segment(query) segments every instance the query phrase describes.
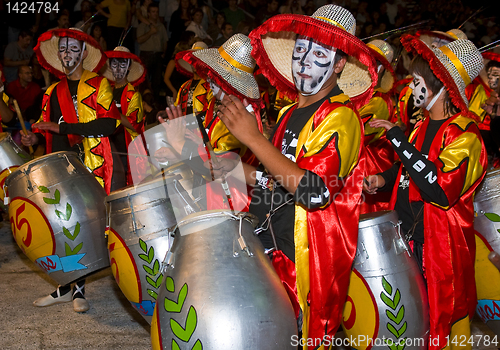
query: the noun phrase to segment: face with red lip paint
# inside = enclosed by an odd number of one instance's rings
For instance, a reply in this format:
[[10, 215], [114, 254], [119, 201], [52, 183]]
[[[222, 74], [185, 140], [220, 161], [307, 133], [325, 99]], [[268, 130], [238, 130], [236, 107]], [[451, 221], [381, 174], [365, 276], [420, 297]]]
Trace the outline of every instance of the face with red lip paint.
[[296, 40], [292, 58], [292, 72], [295, 85], [298, 90], [301, 94], [306, 96], [316, 94], [327, 80], [331, 77], [333, 71], [335, 50], [329, 49], [316, 43], [312, 40], [300, 38]]
[[74, 38], [66, 37], [61, 37], [59, 41], [59, 47], [58, 56], [62, 63], [65, 68], [70, 71], [76, 67], [82, 60], [82, 43]]

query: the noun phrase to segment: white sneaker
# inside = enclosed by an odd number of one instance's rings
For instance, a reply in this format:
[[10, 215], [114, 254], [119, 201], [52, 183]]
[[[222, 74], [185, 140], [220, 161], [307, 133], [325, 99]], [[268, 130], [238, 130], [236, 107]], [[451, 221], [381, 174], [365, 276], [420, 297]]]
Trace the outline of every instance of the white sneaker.
[[63, 295], [60, 295], [59, 288], [57, 290], [57, 295], [59, 295], [55, 298], [50, 295], [43, 297], [38, 299], [33, 302], [33, 305], [37, 307], [43, 307], [72, 301], [72, 295], [71, 291]]

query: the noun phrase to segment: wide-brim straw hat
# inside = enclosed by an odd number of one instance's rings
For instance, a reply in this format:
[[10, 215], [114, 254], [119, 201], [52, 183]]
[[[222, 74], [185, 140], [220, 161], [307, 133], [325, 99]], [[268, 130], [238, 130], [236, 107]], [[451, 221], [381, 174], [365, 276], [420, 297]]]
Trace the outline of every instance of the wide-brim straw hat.
[[133, 86], [137, 86], [142, 83], [145, 79], [146, 74], [146, 70], [144, 65], [140, 59], [135, 54], [131, 53], [129, 49], [123, 46], [118, 46], [112, 51], [106, 51], [105, 55], [107, 59], [105, 66], [105, 70], [103, 74], [108, 80], [114, 82], [115, 80], [112, 71], [110, 67], [110, 59], [115, 58], [130, 59], [131, 63], [129, 67], [129, 72], [127, 76], [127, 81], [133, 85]]
[[407, 51], [421, 55], [429, 64], [432, 71], [436, 76], [444, 85], [447, 90], [453, 104], [464, 113], [468, 114], [468, 100], [465, 94], [465, 88], [470, 83], [478, 76], [483, 67], [483, 58], [481, 54], [473, 43], [466, 39], [458, 39], [438, 48], [432, 48], [424, 42], [411, 35], [407, 34], [401, 37], [401, 42]]
[[68, 37], [85, 42], [85, 48], [88, 52], [87, 57], [82, 61], [83, 68], [89, 71], [97, 72], [102, 68], [106, 61], [106, 56], [95, 39], [78, 28], [71, 28], [67, 29], [58, 29], [50, 30], [41, 34], [38, 39], [38, 42], [34, 49], [34, 50], [41, 65], [50, 72], [59, 78], [67, 76], [58, 55], [59, 49], [59, 38], [64, 37]]
[[180, 52], [175, 55], [175, 59], [176, 69], [182, 74], [190, 78], [194, 77], [194, 70], [193, 66], [184, 59], [184, 57], [187, 53], [199, 50], [208, 49], [208, 45], [204, 42], [200, 41], [199, 42], [195, 42], [189, 50], [185, 50]]
[[246, 35], [238, 33], [232, 36], [221, 47], [193, 51], [188, 53], [184, 56], [184, 60], [193, 65], [200, 77], [207, 81], [211, 80], [218, 84], [223, 91], [227, 94], [234, 95], [241, 99], [247, 99], [249, 103], [260, 105], [261, 102], [259, 88], [256, 80], [254, 76], [254, 71], [256, 63], [251, 54], [252, 50], [250, 39]]
[[368, 48], [370, 49], [375, 59], [381, 63], [385, 69], [385, 71], [381, 78], [380, 87], [381, 91], [386, 93], [392, 90], [396, 79], [396, 75], [392, 66], [392, 62], [394, 58], [394, 49], [390, 44], [383, 40], [375, 39], [367, 43]]
[[326, 46], [340, 49], [348, 55], [346, 64], [338, 81], [338, 85], [357, 107], [364, 105], [372, 95], [373, 88], [377, 82], [377, 76], [375, 64], [369, 49], [360, 39], [355, 36], [356, 24], [355, 19], [349, 11], [337, 5], [323, 5], [312, 16], [289, 14], [275, 15], [248, 34], [252, 41], [253, 53], [258, 65], [273, 86], [287, 95], [291, 100], [295, 100], [298, 92], [295, 86], [292, 74], [292, 57], [297, 36], [301, 35], [311, 39], [318, 43]]
[[446, 40], [451, 42], [456, 40], [463, 39], [468, 39], [466, 34], [462, 30], [458, 29], [452, 29], [446, 32], [433, 30], [427, 30], [421, 29], [423, 30], [419, 30], [415, 33], [415, 37], [425, 42], [426, 44], [431, 45], [434, 40], [437, 39]]

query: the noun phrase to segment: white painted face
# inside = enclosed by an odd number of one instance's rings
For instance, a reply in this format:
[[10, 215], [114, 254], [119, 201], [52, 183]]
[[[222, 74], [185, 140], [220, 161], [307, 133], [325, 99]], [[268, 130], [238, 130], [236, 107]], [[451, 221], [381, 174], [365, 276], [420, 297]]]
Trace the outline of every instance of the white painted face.
[[59, 41], [59, 50], [58, 55], [64, 67], [69, 70], [73, 70], [81, 62], [82, 58], [82, 43], [74, 38], [66, 37], [61, 37]]
[[308, 39], [297, 39], [295, 45], [292, 57], [292, 72], [295, 85], [298, 90], [302, 95], [307, 96], [316, 94], [327, 80], [331, 77], [333, 70], [335, 51], [324, 47]]
[[487, 72], [488, 80], [489, 87], [492, 89], [497, 89], [499, 86], [500, 72], [500, 68], [498, 67], [490, 67]]
[[213, 93], [213, 95], [218, 101], [222, 100], [225, 94], [223, 90], [214, 82], [212, 80], [208, 80], [211, 89]]
[[432, 48], [438, 48], [447, 44], [451, 42], [452, 41], [440, 38], [434, 38], [434, 40], [431, 45]]
[[126, 77], [130, 63], [130, 59], [120, 59], [114, 58], [110, 60], [110, 68], [112, 72], [114, 78], [116, 82], [120, 82]]
[[430, 91], [429, 91], [424, 80], [420, 75], [414, 74], [413, 76], [414, 78], [409, 87], [412, 89], [412, 94], [414, 99], [414, 103], [415, 107], [420, 108], [424, 108], [428, 104]]

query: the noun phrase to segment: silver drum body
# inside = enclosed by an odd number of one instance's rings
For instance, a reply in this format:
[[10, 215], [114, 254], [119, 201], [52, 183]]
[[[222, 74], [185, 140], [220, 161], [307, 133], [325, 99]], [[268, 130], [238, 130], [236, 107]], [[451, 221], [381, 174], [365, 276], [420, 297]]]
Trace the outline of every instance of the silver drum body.
[[6, 179], [7, 192], [10, 197], [9, 214], [15, 240], [25, 254], [60, 285], [71, 283], [109, 265], [105, 236], [105, 210], [104, 199], [106, 194], [103, 188], [74, 152], [56, 152], [35, 159], [21, 166]]
[[160, 289], [151, 326], [152, 349], [200, 349], [209, 350], [232, 349], [295, 349], [291, 344], [292, 336], [297, 335], [295, 315], [287, 294], [269, 259], [265, 254], [261, 242], [253, 233], [257, 220], [253, 215], [245, 213], [235, 215], [229, 210], [196, 212], [179, 222], [174, 243], [166, 261], [167, 267], [164, 272], [164, 281]]
[[489, 261], [488, 254], [493, 250], [500, 252], [500, 234], [498, 230], [500, 227], [500, 169], [489, 170], [480, 186], [478, 187], [474, 201], [475, 216], [474, 227], [476, 231], [476, 251], [475, 274], [478, 304], [475, 311], [478, 315], [496, 335], [500, 336], [500, 273], [496, 267]]
[[403, 345], [405, 349], [426, 349], [429, 329], [429, 317], [427, 293], [425, 283], [417, 264], [411, 254], [410, 248], [400, 233], [397, 214], [393, 211], [383, 211], [360, 215], [357, 250], [351, 275], [347, 301], [345, 305], [342, 325], [346, 336], [354, 341], [351, 346], [357, 349], [365, 349], [369, 347], [376, 349], [387, 349], [384, 339], [391, 344], [398, 345]]
[[[107, 228], [109, 257], [113, 275], [121, 290], [132, 305], [144, 318], [147, 322], [151, 322], [157, 295], [163, 279], [160, 268], [173, 240], [170, 232], [176, 223], [173, 209], [167, 194], [166, 184], [164, 178], [159, 178], [134, 187], [130, 187], [111, 193], [106, 199], [108, 224]], [[166, 181], [170, 180], [167, 176]]]
[[6, 178], [20, 166], [33, 158], [15, 143], [10, 134], [6, 132], [2, 132], [0, 135], [0, 199], [4, 200], [4, 187]]

